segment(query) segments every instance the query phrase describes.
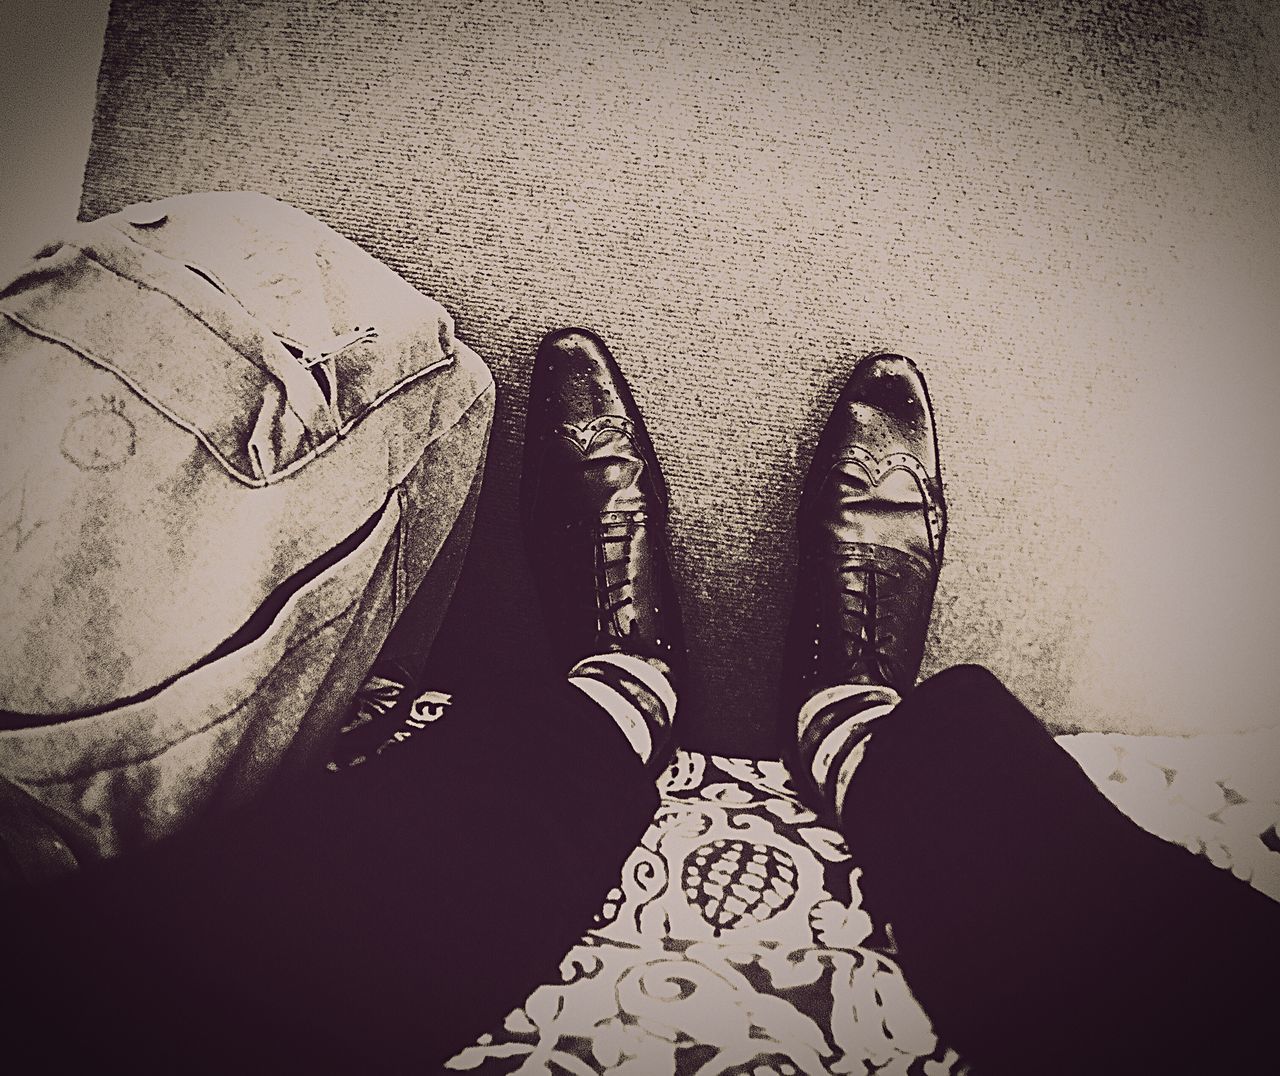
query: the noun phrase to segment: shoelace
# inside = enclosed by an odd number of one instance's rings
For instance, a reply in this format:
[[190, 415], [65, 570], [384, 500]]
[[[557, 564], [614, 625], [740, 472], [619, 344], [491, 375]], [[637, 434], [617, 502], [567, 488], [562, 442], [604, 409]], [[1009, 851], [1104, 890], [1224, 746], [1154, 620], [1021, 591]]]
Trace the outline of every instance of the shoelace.
[[[635, 603], [629, 569], [632, 541], [638, 524], [643, 518], [642, 514], [636, 513], [626, 518], [601, 521], [593, 530], [593, 555], [597, 597], [598, 637], [609, 638], [634, 632], [638, 625], [633, 619], [626, 630], [621, 629], [619, 613]], [[616, 555], [610, 556], [610, 549], [617, 550]]]
[[868, 659], [874, 660], [877, 672], [883, 673], [891, 671], [885, 668], [883, 652], [892, 648], [896, 640], [896, 618], [892, 610], [892, 599], [897, 593], [897, 587], [892, 585], [900, 582], [895, 574], [873, 565], [860, 565], [845, 569], [849, 574], [864, 579], [863, 588], [847, 585], [842, 588], [840, 604], [840, 628], [850, 656], [850, 669], [870, 663]]

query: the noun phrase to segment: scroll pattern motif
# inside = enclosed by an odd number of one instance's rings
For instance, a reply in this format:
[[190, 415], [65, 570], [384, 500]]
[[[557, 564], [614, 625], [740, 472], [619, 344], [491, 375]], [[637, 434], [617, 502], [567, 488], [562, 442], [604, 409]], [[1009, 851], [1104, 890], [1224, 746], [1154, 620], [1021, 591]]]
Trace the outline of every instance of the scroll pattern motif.
[[561, 982], [542, 986], [497, 1029], [454, 1057], [449, 1069], [474, 1072], [667, 1073], [772, 1073], [782, 1075], [874, 1072], [942, 1076], [965, 1071], [958, 1056], [939, 1042], [889, 954], [874, 945], [873, 923], [860, 908], [858, 878], [840, 836], [799, 803], [783, 765], [680, 752], [661, 780], [661, 808], [588, 933], [561, 963]]

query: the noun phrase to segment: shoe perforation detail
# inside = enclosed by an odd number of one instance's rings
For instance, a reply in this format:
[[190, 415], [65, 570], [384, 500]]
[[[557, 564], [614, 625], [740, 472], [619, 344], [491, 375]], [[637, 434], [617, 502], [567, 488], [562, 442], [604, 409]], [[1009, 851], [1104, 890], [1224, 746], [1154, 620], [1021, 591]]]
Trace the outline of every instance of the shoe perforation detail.
[[585, 455], [589, 454], [595, 441], [605, 434], [614, 433], [621, 433], [639, 450], [640, 445], [634, 423], [622, 416], [604, 415], [581, 424], [569, 423], [561, 423], [551, 431], [552, 435], [568, 441], [576, 447]]
[[945, 524], [938, 500], [932, 487], [941, 480], [931, 476], [919, 458], [910, 453], [898, 452], [879, 457], [859, 445], [849, 445], [836, 459], [835, 464], [846, 462], [856, 464], [864, 473], [873, 488], [879, 485], [895, 470], [907, 471], [915, 480], [923, 498], [926, 524], [929, 535], [931, 552], [936, 560], [940, 560]]

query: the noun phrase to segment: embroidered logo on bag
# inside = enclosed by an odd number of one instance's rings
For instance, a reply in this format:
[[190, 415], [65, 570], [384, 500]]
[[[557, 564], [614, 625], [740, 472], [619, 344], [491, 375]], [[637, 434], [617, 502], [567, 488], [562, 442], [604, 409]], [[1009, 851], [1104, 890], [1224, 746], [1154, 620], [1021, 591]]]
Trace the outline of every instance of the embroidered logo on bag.
[[136, 431], [134, 425], [125, 414], [125, 403], [117, 397], [104, 395], [74, 416], [65, 428], [60, 446], [63, 456], [81, 470], [102, 471], [118, 468], [134, 454], [136, 445]]

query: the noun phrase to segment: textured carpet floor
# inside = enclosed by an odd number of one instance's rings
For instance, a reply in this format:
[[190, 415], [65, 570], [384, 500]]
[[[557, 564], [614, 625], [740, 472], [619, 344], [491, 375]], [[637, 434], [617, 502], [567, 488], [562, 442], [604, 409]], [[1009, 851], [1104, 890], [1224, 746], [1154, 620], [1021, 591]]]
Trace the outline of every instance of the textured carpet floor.
[[510, 579], [518, 447], [532, 350], [549, 327], [585, 322], [612, 342], [646, 413], [673, 490], [676, 557], [699, 675], [683, 706], [691, 745], [729, 754], [766, 753], [792, 570], [791, 513], [816, 430], [853, 360], [877, 348], [906, 352], [923, 364], [939, 414], [952, 528], [926, 669], [970, 659], [988, 663], [1055, 725], [1128, 731], [1246, 728], [1272, 721], [1280, 685], [1265, 675], [1280, 625], [1272, 496], [1280, 379], [1268, 304], [1276, 278], [1277, 20], [1264, 3], [1102, 4], [1087, 0], [1022, 5], [936, 0], [895, 3], [522, 3], [115, 2], [110, 20], [83, 209], [89, 217], [133, 201], [202, 188], [254, 188], [297, 204], [356, 240], [455, 312], [461, 332], [494, 367], [503, 394], [473, 555], [481, 566], [461, 600], [487, 610], [506, 592], [527, 601], [527, 583]]

